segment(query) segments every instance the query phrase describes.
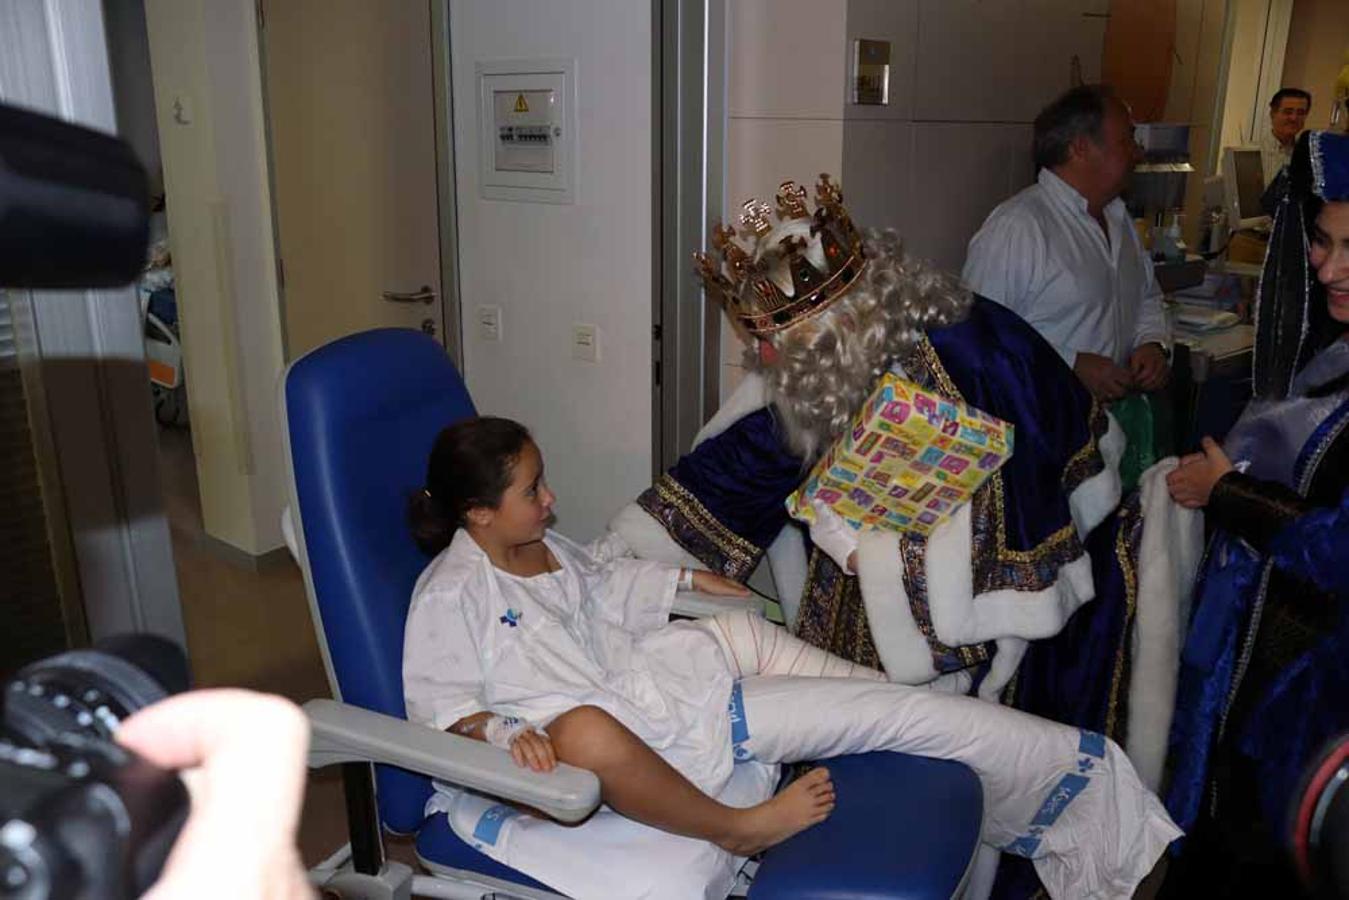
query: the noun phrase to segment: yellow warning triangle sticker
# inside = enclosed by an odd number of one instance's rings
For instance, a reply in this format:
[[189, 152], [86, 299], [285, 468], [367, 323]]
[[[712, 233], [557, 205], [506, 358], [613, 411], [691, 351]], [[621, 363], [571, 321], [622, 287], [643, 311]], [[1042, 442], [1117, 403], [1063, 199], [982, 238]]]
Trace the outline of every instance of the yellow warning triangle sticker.
[[530, 111], [526, 99], [522, 93], [517, 95], [517, 99], [514, 106], [514, 113], [526, 113]]

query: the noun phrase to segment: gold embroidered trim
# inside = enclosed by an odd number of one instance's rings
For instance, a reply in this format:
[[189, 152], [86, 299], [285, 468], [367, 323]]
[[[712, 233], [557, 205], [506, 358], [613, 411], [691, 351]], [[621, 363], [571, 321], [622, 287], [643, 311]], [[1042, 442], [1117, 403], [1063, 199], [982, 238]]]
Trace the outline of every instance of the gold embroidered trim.
[[734, 560], [738, 569], [745, 571], [746, 579], [753, 570], [762, 552], [755, 546], [719, 522], [702, 503], [681, 484], [668, 475], [663, 475], [652, 487], [659, 498], [679, 512], [698, 533], [714, 543], [727, 559]]
[[1089, 478], [1102, 471], [1106, 466], [1099, 447], [1099, 441], [1108, 432], [1109, 422], [1105, 409], [1092, 399], [1088, 420], [1089, 424], [1089, 433], [1087, 442], [1072, 456], [1065, 467], [1062, 482], [1066, 491], [1070, 493]]
[[813, 548], [808, 561], [806, 585], [795, 625], [795, 632], [801, 639], [860, 665], [884, 671], [872, 637], [856, 577], [845, 575], [819, 548]]
[[1120, 742], [1123, 736], [1117, 733], [1120, 691], [1124, 676], [1126, 649], [1130, 642], [1128, 636], [1132, 633], [1137, 601], [1137, 572], [1134, 559], [1136, 547], [1132, 538], [1135, 528], [1141, 523], [1125, 518], [1125, 510], [1119, 512], [1120, 520], [1115, 542], [1115, 554], [1120, 567], [1125, 593], [1125, 610], [1124, 623], [1116, 650], [1104, 730], [1106, 735]]
[[761, 552], [756, 546], [728, 529], [709, 512], [693, 494], [668, 475], [664, 475], [653, 487], [659, 497], [686, 518], [689, 524], [714, 543], [725, 556], [752, 570]]
[[1068, 463], [1068, 469], [1081, 464], [1094, 453], [1099, 454], [1097, 443], [1108, 429], [1108, 422], [1104, 408], [1094, 399], [1091, 402], [1089, 414], [1089, 440], [1073, 456]]
[[1034, 549], [1027, 551], [1012, 550], [1007, 547], [1004, 514], [1004, 497], [1001, 471], [994, 473], [989, 480], [993, 509], [998, 559], [1023, 564], [1037, 564], [1043, 562], [1047, 556], [1069, 551], [1068, 545], [1078, 542], [1075, 526], [1070, 522], [1051, 534]]

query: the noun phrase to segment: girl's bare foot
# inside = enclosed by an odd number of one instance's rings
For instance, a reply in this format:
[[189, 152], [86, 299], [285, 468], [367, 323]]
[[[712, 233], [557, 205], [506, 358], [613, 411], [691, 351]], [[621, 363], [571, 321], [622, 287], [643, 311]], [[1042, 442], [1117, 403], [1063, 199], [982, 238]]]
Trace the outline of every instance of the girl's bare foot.
[[795, 834], [826, 819], [835, 807], [835, 793], [828, 770], [824, 768], [816, 768], [802, 776], [774, 797], [754, 807], [736, 810], [728, 825], [728, 833], [715, 843], [736, 855], [750, 856], [783, 841]]

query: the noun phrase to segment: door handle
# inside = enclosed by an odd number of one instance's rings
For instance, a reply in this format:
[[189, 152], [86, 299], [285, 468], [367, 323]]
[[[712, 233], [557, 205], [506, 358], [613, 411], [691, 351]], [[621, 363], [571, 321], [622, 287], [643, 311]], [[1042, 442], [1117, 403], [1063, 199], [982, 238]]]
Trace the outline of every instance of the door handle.
[[429, 285], [424, 285], [416, 292], [405, 292], [383, 291], [381, 295], [382, 299], [389, 302], [404, 303], [424, 303], [429, 305], [434, 302], [436, 295]]

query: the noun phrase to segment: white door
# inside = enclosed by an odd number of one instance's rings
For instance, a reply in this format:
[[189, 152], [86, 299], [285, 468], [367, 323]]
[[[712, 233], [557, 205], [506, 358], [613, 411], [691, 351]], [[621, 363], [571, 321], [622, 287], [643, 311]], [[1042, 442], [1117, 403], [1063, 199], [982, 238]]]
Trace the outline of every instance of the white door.
[[293, 359], [316, 346], [354, 331], [385, 326], [420, 328], [444, 340], [437, 196], [431, 13], [426, 0], [262, 0], [261, 30], [288, 359]]

